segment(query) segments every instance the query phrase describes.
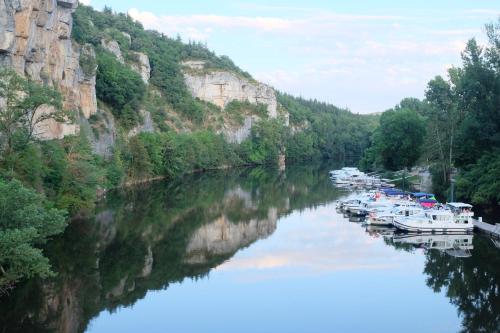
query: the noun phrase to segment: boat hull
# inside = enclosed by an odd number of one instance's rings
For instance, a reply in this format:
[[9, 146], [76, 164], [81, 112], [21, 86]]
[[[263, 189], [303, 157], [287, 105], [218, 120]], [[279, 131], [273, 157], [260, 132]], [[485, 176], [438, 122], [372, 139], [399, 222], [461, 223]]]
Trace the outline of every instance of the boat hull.
[[393, 225], [397, 228], [403, 231], [409, 232], [426, 233], [440, 232], [447, 233], [468, 233], [473, 231], [473, 225], [468, 226], [466, 225], [459, 225], [455, 226], [450, 224], [451, 225], [428, 225], [424, 226], [423, 223], [408, 222], [404, 222], [396, 220], [394, 220]]

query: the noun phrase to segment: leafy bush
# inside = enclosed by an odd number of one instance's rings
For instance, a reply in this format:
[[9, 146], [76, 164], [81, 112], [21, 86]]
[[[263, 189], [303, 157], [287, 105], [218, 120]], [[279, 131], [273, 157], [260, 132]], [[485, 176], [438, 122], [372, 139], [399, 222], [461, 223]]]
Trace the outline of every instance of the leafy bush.
[[25, 188], [19, 181], [15, 180], [8, 182], [0, 180], [0, 289], [21, 279], [35, 276], [46, 277], [53, 275], [50, 269], [50, 265], [40, 249], [34, 246], [42, 244], [50, 237], [62, 232], [66, 225], [66, 215], [65, 211], [46, 206], [43, 198], [32, 190]]
[[251, 136], [241, 144], [240, 153], [244, 161], [251, 164], [277, 164], [279, 155], [284, 152], [285, 138], [285, 129], [281, 121], [277, 119], [272, 119], [270, 120], [262, 120], [253, 126], [251, 132]]
[[139, 75], [127, 66], [122, 64], [112, 55], [103, 51], [97, 54], [98, 67], [96, 81], [96, 89], [97, 97], [109, 105], [112, 109], [113, 115], [123, 122], [124, 128], [130, 128], [139, 123], [140, 117], [138, 113], [138, 109], [146, 91], [144, 83]]
[[466, 200], [470, 200], [475, 204], [490, 204], [497, 205], [500, 201], [500, 151], [496, 150], [485, 154], [478, 160], [476, 164], [472, 165], [467, 168], [458, 176], [456, 184], [458, 197]]

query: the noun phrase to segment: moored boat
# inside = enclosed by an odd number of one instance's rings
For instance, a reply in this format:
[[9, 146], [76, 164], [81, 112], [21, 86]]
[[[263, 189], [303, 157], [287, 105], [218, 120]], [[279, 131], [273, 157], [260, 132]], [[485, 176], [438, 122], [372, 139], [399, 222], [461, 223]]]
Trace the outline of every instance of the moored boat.
[[393, 223], [394, 226], [399, 229], [408, 232], [434, 232], [457, 233], [462, 233], [471, 232], [475, 226], [467, 220], [456, 219], [452, 211], [445, 209], [431, 209], [424, 212], [424, 214], [411, 216], [398, 216], [394, 218]]

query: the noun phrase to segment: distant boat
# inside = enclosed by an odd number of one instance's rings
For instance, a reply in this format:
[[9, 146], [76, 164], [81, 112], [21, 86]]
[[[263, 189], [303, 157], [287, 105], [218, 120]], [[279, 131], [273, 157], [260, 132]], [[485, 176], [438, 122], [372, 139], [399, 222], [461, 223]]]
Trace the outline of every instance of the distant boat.
[[409, 216], [420, 215], [424, 214], [423, 208], [412, 202], [402, 202], [397, 204], [393, 209], [380, 212], [376, 212], [370, 213], [368, 219], [367, 224], [374, 225], [392, 225], [395, 218]]

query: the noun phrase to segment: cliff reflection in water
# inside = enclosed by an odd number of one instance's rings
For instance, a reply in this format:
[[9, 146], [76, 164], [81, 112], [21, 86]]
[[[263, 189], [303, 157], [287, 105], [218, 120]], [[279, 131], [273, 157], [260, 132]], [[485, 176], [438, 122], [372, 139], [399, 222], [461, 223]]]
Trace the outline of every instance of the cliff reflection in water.
[[70, 226], [64, 236], [52, 242], [46, 251], [58, 276], [50, 281], [31, 280], [17, 287], [10, 296], [0, 299], [0, 326], [7, 332], [81, 332], [85, 330], [90, 320], [104, 310], [112, 311], [121, 306], [129, 306], [145, 296], [148, 291], [168, 288], [169, 284], [181, 281], [186, 278], [198, 279], [207, 275], [214, 268], [230, 258], [240, 249], [275, 232], [278, 218], [292, 211], [333, 201], [340, 195], [329, 184], [325, 171], [307, 167], [289, 168], [285, 173], [257, 168], [226, 172], [217, 172], [191, 176], [174, 183], [156, 183], [149, 186], [110, 194], [105, 202], [98, 206], [94, 219], [75, 222]]

